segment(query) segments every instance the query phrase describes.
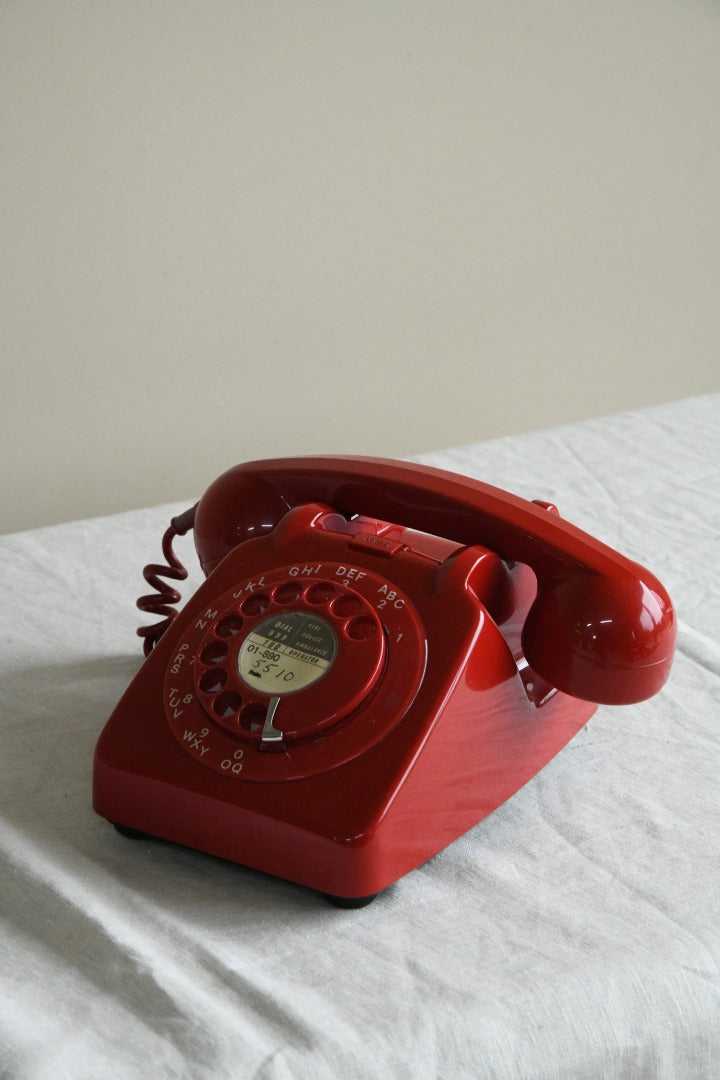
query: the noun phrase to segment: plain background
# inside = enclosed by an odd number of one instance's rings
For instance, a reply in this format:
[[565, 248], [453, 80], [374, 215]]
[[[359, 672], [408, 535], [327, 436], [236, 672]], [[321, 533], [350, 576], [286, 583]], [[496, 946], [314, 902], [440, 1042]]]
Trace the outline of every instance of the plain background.
[[0, 4], [2, 417], [1, 532], [199, 495], [218, 472], [244, 459], [310, 452], [408, 455], [713, 390], [720, 386], [720, 8], [709, 0], [505, 3], [125, 2], [4, 2]]

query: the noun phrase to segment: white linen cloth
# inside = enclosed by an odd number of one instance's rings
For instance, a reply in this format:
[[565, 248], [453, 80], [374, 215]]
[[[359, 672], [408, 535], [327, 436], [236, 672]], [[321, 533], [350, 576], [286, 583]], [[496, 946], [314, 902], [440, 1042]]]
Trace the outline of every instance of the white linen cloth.
[[[520, 494], [555, 501], [565, 517], [652, 569], [672, 595], [679, 615], [678, 651], [671, 679], [658, 697], [633, 707], [601, 707], [589, 724], [542, 772], [484, 822], [359, 911], [339, 911], [300, 887], [164, 842], [126, 840], [90, 809], [92, 750], [106, 719], [142, 661], [134, 600], [142, 591], [141, 566], [159, 557], [161, 535], [178, 504], [1, 537], [3, 682], [0, 726], [0, 1077], [93, 1080], [133, 1078], [444, 1078], [705, 1078], [720, 1076], [720, 644], [720, 394], [422, 456], [416, 460], [472, 475]], [[185, 562], [194, 561], [188, 537], [177, 545]], [[185, 598], [200, 581], [198, 574], [183, 588]]]

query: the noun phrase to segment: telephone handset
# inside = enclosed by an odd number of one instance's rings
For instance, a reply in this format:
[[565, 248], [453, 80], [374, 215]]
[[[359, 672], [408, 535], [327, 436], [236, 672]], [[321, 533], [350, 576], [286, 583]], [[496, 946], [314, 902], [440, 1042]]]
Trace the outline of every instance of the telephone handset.
[[[652, 574], [559, 517], [557, 509], [442, 470], [383, 459], [352, 457], [313, 457], [250, 462], [221, 475], [192, 509], [173, 521], [162, 545], [168, 565], [146, 567], [146, 578], [158, 591], [137, 604], [164, 617], [161, 622], [141, 630], [149, 657], [113, 713], [97, 745], [94, 774], [94, 807], [121, 829], [165, 837], [317, 889], [344, 906], [358, 906], [450, 843], [512, 795], [554, 756], [585, 723], [598, 705], [640, 702], [662, 688], [671, 668], [676, 629], [673, 607], [664, 588]], [[176, 618], [178, 594], [161, 579], [180, 580], [187, 575], [172, 551], [172, 538], [191, 529], [206, 581]]]

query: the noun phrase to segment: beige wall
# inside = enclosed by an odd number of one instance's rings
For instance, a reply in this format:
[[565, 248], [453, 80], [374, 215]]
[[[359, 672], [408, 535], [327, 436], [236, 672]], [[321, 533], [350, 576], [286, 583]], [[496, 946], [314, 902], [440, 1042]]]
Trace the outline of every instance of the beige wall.
[[159, 0], [63, 3], [0, 4], [3, 437], [1, 531], [189, 497], [237, 460], [304, 452], [341, 452], [405, 455], [719, 388], [720, 382], [720, 7], [700, 0], [614, 4], [543, 0], [539, 3], [286, 3]]

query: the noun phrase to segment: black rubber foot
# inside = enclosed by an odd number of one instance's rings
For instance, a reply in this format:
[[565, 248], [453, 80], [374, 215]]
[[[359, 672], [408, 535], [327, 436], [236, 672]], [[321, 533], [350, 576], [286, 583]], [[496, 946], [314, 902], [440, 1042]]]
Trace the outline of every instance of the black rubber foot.
[[365, 907], [375, 900], [378, 894], [377, 893], [362, 897], [342, 897], [329, 894], [324, 894], [327, 901], [334, 906], [343, 909], [355, 909]]
[[124, 837], [131, 839], [145, 839], [149, 838], [149, 834], [118, 823], [112, 823], [115, 829]]

